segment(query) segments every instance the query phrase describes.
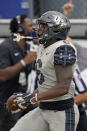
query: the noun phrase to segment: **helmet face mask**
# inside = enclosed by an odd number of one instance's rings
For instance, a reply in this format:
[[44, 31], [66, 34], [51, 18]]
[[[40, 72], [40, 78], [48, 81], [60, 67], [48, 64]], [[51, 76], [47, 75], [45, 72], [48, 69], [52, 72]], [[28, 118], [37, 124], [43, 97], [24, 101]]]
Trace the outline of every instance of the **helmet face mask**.
[[42, 36], [44, 32], [48, 30], [48, 25], [46, 24], [39, 24], [39, 28], [38, 32], [39, 36]]
[[59, 39], [61, 40], [65, 40], [67, 36], [71, 26], [69, 21], [62, 13], [55, 11], [49, 11], [45, 13], [38, 19], [39, 29], [40, 30], [43, 25], [43, 27], [45, 30], [46, 25], [48, 28], [47, 27], [45, 31], [44, 29], [41, 36], [40, 37], [40, 43], [43, 44], [47, 42], [49, 40], [55, 40]]

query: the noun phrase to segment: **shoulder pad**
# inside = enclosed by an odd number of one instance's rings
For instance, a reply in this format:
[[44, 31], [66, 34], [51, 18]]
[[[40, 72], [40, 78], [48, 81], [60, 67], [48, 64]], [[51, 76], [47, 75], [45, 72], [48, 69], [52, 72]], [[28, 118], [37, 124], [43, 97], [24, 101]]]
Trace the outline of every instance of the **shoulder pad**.
[[58, 65], [65, 66], [73, 65], [76, 61], [75, 49], [71, 46], [69, 45], [63, 45], [59, 47], [58, 47], [55, 52], [54, 55], [54, 65]]

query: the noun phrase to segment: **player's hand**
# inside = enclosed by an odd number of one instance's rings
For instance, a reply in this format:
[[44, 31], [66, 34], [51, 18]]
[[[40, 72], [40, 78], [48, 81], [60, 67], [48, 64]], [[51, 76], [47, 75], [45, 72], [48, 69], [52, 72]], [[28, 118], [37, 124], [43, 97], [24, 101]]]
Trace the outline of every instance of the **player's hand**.
[[37, 53], [35, 52], [30, 52], [25, 56], [24, 60], [26, 64], [30, 64], [35, 61], [36, 61], [37, 55]]
[[73, 10], [74, 5], [70, 3], [65, 3], [67, 4], [64, 4], [62, 8], [63, 10], [64, 15], [69, 19]]
[[30, 100], [31, 104], [34, 104], [39, 105], [40, 103], [41, 102], [37, 100], [36, 96], [32, 97]]
[[64, 3], [63, 10], [69, 13], [71, 13], [73, 10], [73, 4], [69, 3], [66, 3], [65, 5]]
[[8, 98], [6, 105], [7, 108], [9, 112], [13, 113], [11, 114], [17, 113], [23, 111], [27, 108], [27, 106], [31, 105], [30, 99], [34, 96], [33, 95], [28, 93], [29, 94], [25, 93], [16, 93], [14, 94]]

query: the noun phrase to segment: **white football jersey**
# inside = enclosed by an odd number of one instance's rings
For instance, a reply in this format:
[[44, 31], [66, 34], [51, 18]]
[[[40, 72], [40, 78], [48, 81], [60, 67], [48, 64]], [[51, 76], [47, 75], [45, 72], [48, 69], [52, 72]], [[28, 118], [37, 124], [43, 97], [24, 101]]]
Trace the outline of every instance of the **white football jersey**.
[[[56, 75], [54, 65], [54, 54], [57, 48], [63, 45], [67, 45], [66, 44], [70, 46], [70, 45], [74, 48], [76, 57], [77, 55], [77, 53], [75, 48], [74, 45], [70, 44], [72, 43], [61, 41], [59, 41], [45, 48], [44, 47], [43, 45], [40, 45], [37, 53], [37, 62], [36, 62], [38, 74], [38, 88], [40, 93], [43, 92], [47, 91], [50, 88], [56, 85], [57, 83]], [[72, 80], [68, 94], [66, 94], [66, 95], [54, 98], [53, 99], [45, 100], [43, 101], [58, 101], [63, 100], [74, 97], [75, 86], [73, 82]], [[73, 72], [74, 71], [75, 63], [72, 67]]]

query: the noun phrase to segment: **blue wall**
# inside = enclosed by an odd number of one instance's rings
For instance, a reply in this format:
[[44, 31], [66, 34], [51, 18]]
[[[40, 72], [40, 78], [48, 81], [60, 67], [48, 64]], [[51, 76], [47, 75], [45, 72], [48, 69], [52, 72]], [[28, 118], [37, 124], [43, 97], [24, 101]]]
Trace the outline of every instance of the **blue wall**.
[[4, 19], [8, 19], [13, 17], [22, 13], [26, 13], [29, 17], [29, 0], [0, 0], [0, 18]]

